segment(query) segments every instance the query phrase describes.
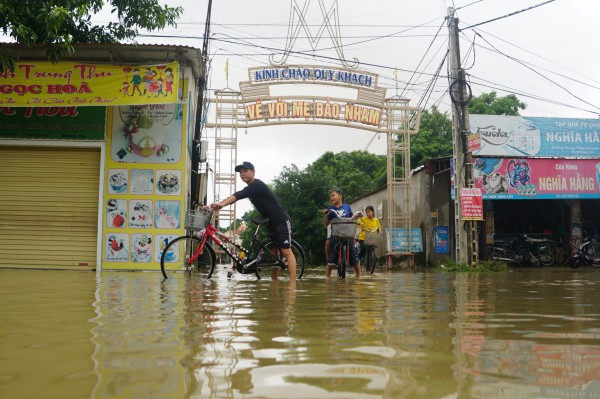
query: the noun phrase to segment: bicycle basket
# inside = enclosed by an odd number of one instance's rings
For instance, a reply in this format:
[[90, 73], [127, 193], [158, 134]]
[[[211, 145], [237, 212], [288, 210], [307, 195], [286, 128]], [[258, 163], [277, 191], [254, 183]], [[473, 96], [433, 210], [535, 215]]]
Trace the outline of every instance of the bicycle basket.
[[188, 210], [185, 216], [185, 221], [184, 226], [186, 229], [199, 230], [203, 229], [210, 221], [212, 217], [213, 213], [212, 211], [194, 210]]
[[332, 229], [332, 236], [336, 238], [347, 239], [354, 238], [356, 233], [357, 225], [355, 220], [350, 218], [335, 218], [330, 221]]
[[364, 241], [365, 245], [376, 247], [378, 247], [382, 245], [383, 239], [383, 235], [380, 233], [368, 231], [366, 231]]

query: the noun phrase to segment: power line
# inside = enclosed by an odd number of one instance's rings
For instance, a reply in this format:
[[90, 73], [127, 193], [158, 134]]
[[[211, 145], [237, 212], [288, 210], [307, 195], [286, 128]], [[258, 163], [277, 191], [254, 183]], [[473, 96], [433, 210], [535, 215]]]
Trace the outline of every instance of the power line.
[[[429, 45], [423, 56], [419, 62], [417, 66], [417, 70], [418, 69], [423, 61], [424, 61], [425, 57], [433, 45], [441, 30], [444, 25], [444, 23], [441, 24], [433, 39]], [[405, 87], [400, 95], [401, 98], [402, 96], [408, 88], [410, 82], [416, 73], [417, 71], [415, 70], [409, 79]]]
[[471, 79], [475, 78], [483, 82], [489, 83], [490, 84], [478, 83], [474, 83], [480, 86], [500, 91], [511, 94], [514, 94], [522, 97], [534, 99], [539, 101], [561, 106], [598, 115], [598, 112], [594, 110], [591, 110], [568, 104], [554, 100], [528, 93], [512, 88], [498, 84], [476, 76], [469, 73], [469, 78]]
[[[510, 45], [518, 49], [534, 56], [543, 60], [554, 64], [555, 63], [533, 52], [495, 35], [485, 31], [480, 31], [487, 35]], [[522, 61], [537, 68], [553, 74], [565, 79], [588, 86], [588, 87], [596, 89], [600, 89], [600, 86], [596, 86], [557, 72], [552, 71], [545, 68]], [[588, 77], [582, 75], [575, 71], [569, 70], [569, 71], [577, 74], [588, 79], [592, 82], [600, 84], [600, 82]], [[477, 46], [491, 51], [495, 51], [480, 45]], [[557, 66], [562, 68], [569, 69], [561, 65], [555, 64]], [[474, 31], [476, 36], [478, 35], [478, 31]], [[474, 44], [475, 39], [473, 39]]]
[[542, 3], [517, 11], [508, 14], [489, 20], [469, 26], [465, 28], [460, 29], [460, 31], [472, 28], [478, 26], [482, 25], [502, 19], [519, 14], [520, 13], [525, 12], [530, 10], [547, 4], [556, 1], [554, 0], [549, 0]]
[[528, 65], [520, 60], [517, 59], [502, 52], [495, 47], [488, 41], [480, 35], [478, 34], [482, 39], [496, 51], [500, 54], [514, 61], [535, 73], [536, 74], [554, 85], [560, 88], [578, 100], [584, 103], [600, 110], [600, 107], [597, 106], [587, 101], [576, 95], [566, 88], [558, 83], [554, 80], [549, 78]]

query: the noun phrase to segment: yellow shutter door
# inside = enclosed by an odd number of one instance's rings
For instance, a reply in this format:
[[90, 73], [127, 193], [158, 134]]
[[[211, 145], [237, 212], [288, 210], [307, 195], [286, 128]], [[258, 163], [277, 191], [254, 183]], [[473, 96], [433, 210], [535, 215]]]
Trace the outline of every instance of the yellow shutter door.
[[4, 147], [0, 146], [0, 267], [47, 268], [83, 269], [90, 270], [96, 268], [100, 161], [100, 148], [60, 148]]

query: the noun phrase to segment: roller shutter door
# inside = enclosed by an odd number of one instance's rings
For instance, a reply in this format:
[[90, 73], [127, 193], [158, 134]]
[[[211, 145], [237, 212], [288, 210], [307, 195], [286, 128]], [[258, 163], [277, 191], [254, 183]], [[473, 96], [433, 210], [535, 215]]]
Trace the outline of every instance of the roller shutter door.
[[0, 267], [84, 269], [89, 270], [96, 268], [100, 161], [100, 149], [80, 148], [64, 148], [0, 147]]

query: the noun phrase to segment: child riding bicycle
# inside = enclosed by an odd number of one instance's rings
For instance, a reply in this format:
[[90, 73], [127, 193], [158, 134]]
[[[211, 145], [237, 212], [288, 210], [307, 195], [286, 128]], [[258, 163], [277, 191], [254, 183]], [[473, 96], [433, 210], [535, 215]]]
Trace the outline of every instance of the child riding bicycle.
[[374, 207], [369, 205], [365, 209], [366, 215], [357, 220], [359, 226], [361, 230], [358, 238], [359, 246], [359, 259], [363, 259], [365, 248], [364, 240], [367, 231], [381, 233], [381, 225], [378, 218], [374, 217]]
[[[343, 203], [343, 192], [339, 189], [332, 189], [330, 192], [330, 201], [331, 205], [323, 212], [323, 222], [325, 226], [328, 226], [333, 218], [351, 218], [356, 219], [362, 215], [360, 212], [354, 213], [349, 205]], [[331, 236], [332, 237], [328, 237], [329, 243], [329, 247], [326, 271], [326, 278], [330, 277], [332, 269], [336, 267], [335, 260], [337, 251], [335, 249], [339, 244], [339, 240]], [[358, 278], [360, 275], [360, 266], [356, 247], [353, 242], [349, 246], [349, 265], [353, 267], [356, 275]]]

